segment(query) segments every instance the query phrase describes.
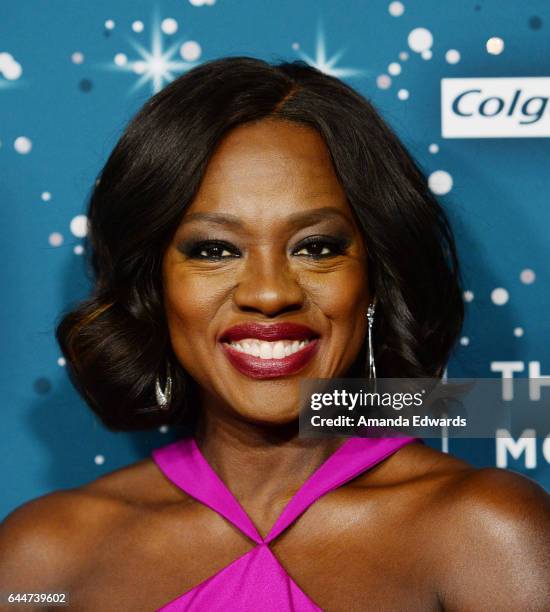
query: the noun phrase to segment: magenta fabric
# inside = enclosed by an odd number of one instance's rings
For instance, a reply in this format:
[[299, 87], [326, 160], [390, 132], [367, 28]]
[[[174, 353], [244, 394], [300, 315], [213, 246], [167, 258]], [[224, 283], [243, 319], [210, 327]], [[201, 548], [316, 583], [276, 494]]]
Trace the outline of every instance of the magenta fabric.
[[196, 611], [221, 612], [251, 611], [274, 612], [298, 611], [305, 612], [322, 610], [295, 583], [270, 550], [269, 543], [279, 535], [316, 500], [367, 470], [417, 438], [402, 437], [398, 438], [350, 438], [331, 455], [304, 483], [287, 505], [266, 537], [262, 539], [255, 526], [239, 503], [208, 463], [193, 438], [185, 438], [153, 451], [152, 457], [165, 476], [189, 495], [223, 516], [256, 543], [255, 547], [203, 582], [161, 607], [158, 612]]

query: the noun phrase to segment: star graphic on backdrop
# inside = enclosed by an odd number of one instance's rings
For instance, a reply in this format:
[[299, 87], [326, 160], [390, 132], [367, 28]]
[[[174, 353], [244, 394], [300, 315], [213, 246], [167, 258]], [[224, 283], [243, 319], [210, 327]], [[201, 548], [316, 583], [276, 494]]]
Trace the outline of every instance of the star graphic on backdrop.
[[325, 39], [322, 25], [319, 23], [317, 31], [316, 50], [314, 59], [300, 49], [298, 44], [294, 42], [293, 47], [301, 58], [308, 64], [327, 74], [337, 77], [358, 76], [364, 74], [363, 70], [352, 68], [337, 67], [336, 64], [345, 52], [344, 48], [337, 52], [331, 57], [327, 58]]
[[153, 22], [150, 50], [133, 39], [128, 39], [132, 47], [137, 51], [139, 58], [130, 61], [123, 52], [116, 55], [114, 65], [109, 65], [110, 69], [127, 72], [132, 72], [140, 77], [130, 91], [134, 92], [150, 82], [153, 94], [158, 92], [168, 83], [172, 81], [180, 74], [196, 66], [198, 62], [182, 61], [175, 56], [183, 41], [176, 42], [167, 49], [163, 49], [163, 41], [162, 32], [157, 18]]

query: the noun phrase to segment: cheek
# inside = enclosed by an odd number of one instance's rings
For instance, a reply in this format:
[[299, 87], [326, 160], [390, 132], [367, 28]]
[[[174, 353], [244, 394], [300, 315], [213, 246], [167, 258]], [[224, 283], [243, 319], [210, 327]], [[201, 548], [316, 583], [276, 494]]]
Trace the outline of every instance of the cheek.
[[331, 272], [320, 277], [310, 279], [309, 292], [311, 299], [327, 321], [334, 361], [338, 366], [349, 365], [355, 358], [363, 343], [367, 332], [368, 324], [366, 316], [369, 300], [367, 273], [365, 266], [360, 261], [353, 261], [340, 270]]
[[312, 299], [325, 316], [333, 322], [345, 327], [352, 328], [357, 324], [357, 319], [365, 315], [369, 300], [366, 267], [358, 261], [352, 261], [341, 269], [310, 280], [309, 285], [309, 292]]
[[214, 319], [216, 309], [212, 299], [205, 287], [203, 281], [196, 276], [179, 274], [165, 277], [168, 281], [164, 291], [165, 309], [170, 339], [173, 350], [179, 362], [186, 372], [201, 385], [209, 384], [205, 377], [205, 373], [209, 368], [213, 347], [208, 343], [208, 339], [212, 337], [209, 327]]
[[173, 266], [165, 265], [163, 277], [165, 309], [171, 338], [175, 349], [192, 346], [194, 353], [206, 347], [205, 340], [210, 337], [209, 328], [218, 309], [221, 297], [225, 294], [224, 283], [219, 279], [212, 278], [185, 269], [180, 265]]

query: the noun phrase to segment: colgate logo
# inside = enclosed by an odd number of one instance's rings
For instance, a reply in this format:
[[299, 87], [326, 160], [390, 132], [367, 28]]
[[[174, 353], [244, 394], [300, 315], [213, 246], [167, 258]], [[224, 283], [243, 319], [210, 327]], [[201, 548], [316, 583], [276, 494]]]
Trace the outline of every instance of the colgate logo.
[[442, 138], [550, 137], [550, 77], [530, 77], [514, 78], [442, 78], [441, 86]]

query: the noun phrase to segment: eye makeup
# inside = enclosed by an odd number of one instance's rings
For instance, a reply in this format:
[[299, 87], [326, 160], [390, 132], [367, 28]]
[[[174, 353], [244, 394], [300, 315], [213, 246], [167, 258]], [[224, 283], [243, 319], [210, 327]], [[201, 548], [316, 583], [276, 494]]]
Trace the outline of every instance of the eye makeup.
[[239, 249], [229, 242], [216, 238], [199, 237], [197, 236], [181, 241], [178, 245], [178, 250], [190, 259], [195, 259], [218, 260], [233, 257], [242, 257]]
[[[289, 255], [314, 260], [327, 259], [345, 254], [353, 242], [353, 238], [351, 232], [341, 229], [326, 229], [327, 233], [308, 233], [303, 230], [299, 233], [304, 237], [292, 241], [288, 249]], [[181, 239], [177, 244], [177, 248], [186, 258], [195, 260], [218, 261], [243, 257], [244, 250], [235, 245], [235, 241], [226, 240], [220, 237], [220, 232], [207, 232], [199, 231], [190, 233], [188, 237]]]
[[[313, 259], [322, 259], [343, 254], [349, 247], [352, 240], [348, 237], [342, 236], [314, 235], [306, 238], [300, 241], [293, 250], [292, 253], [297, 256], [302, 256], [309, 257]], [[303, 251], [310, 251], [306, 253], [299, 254]]]

